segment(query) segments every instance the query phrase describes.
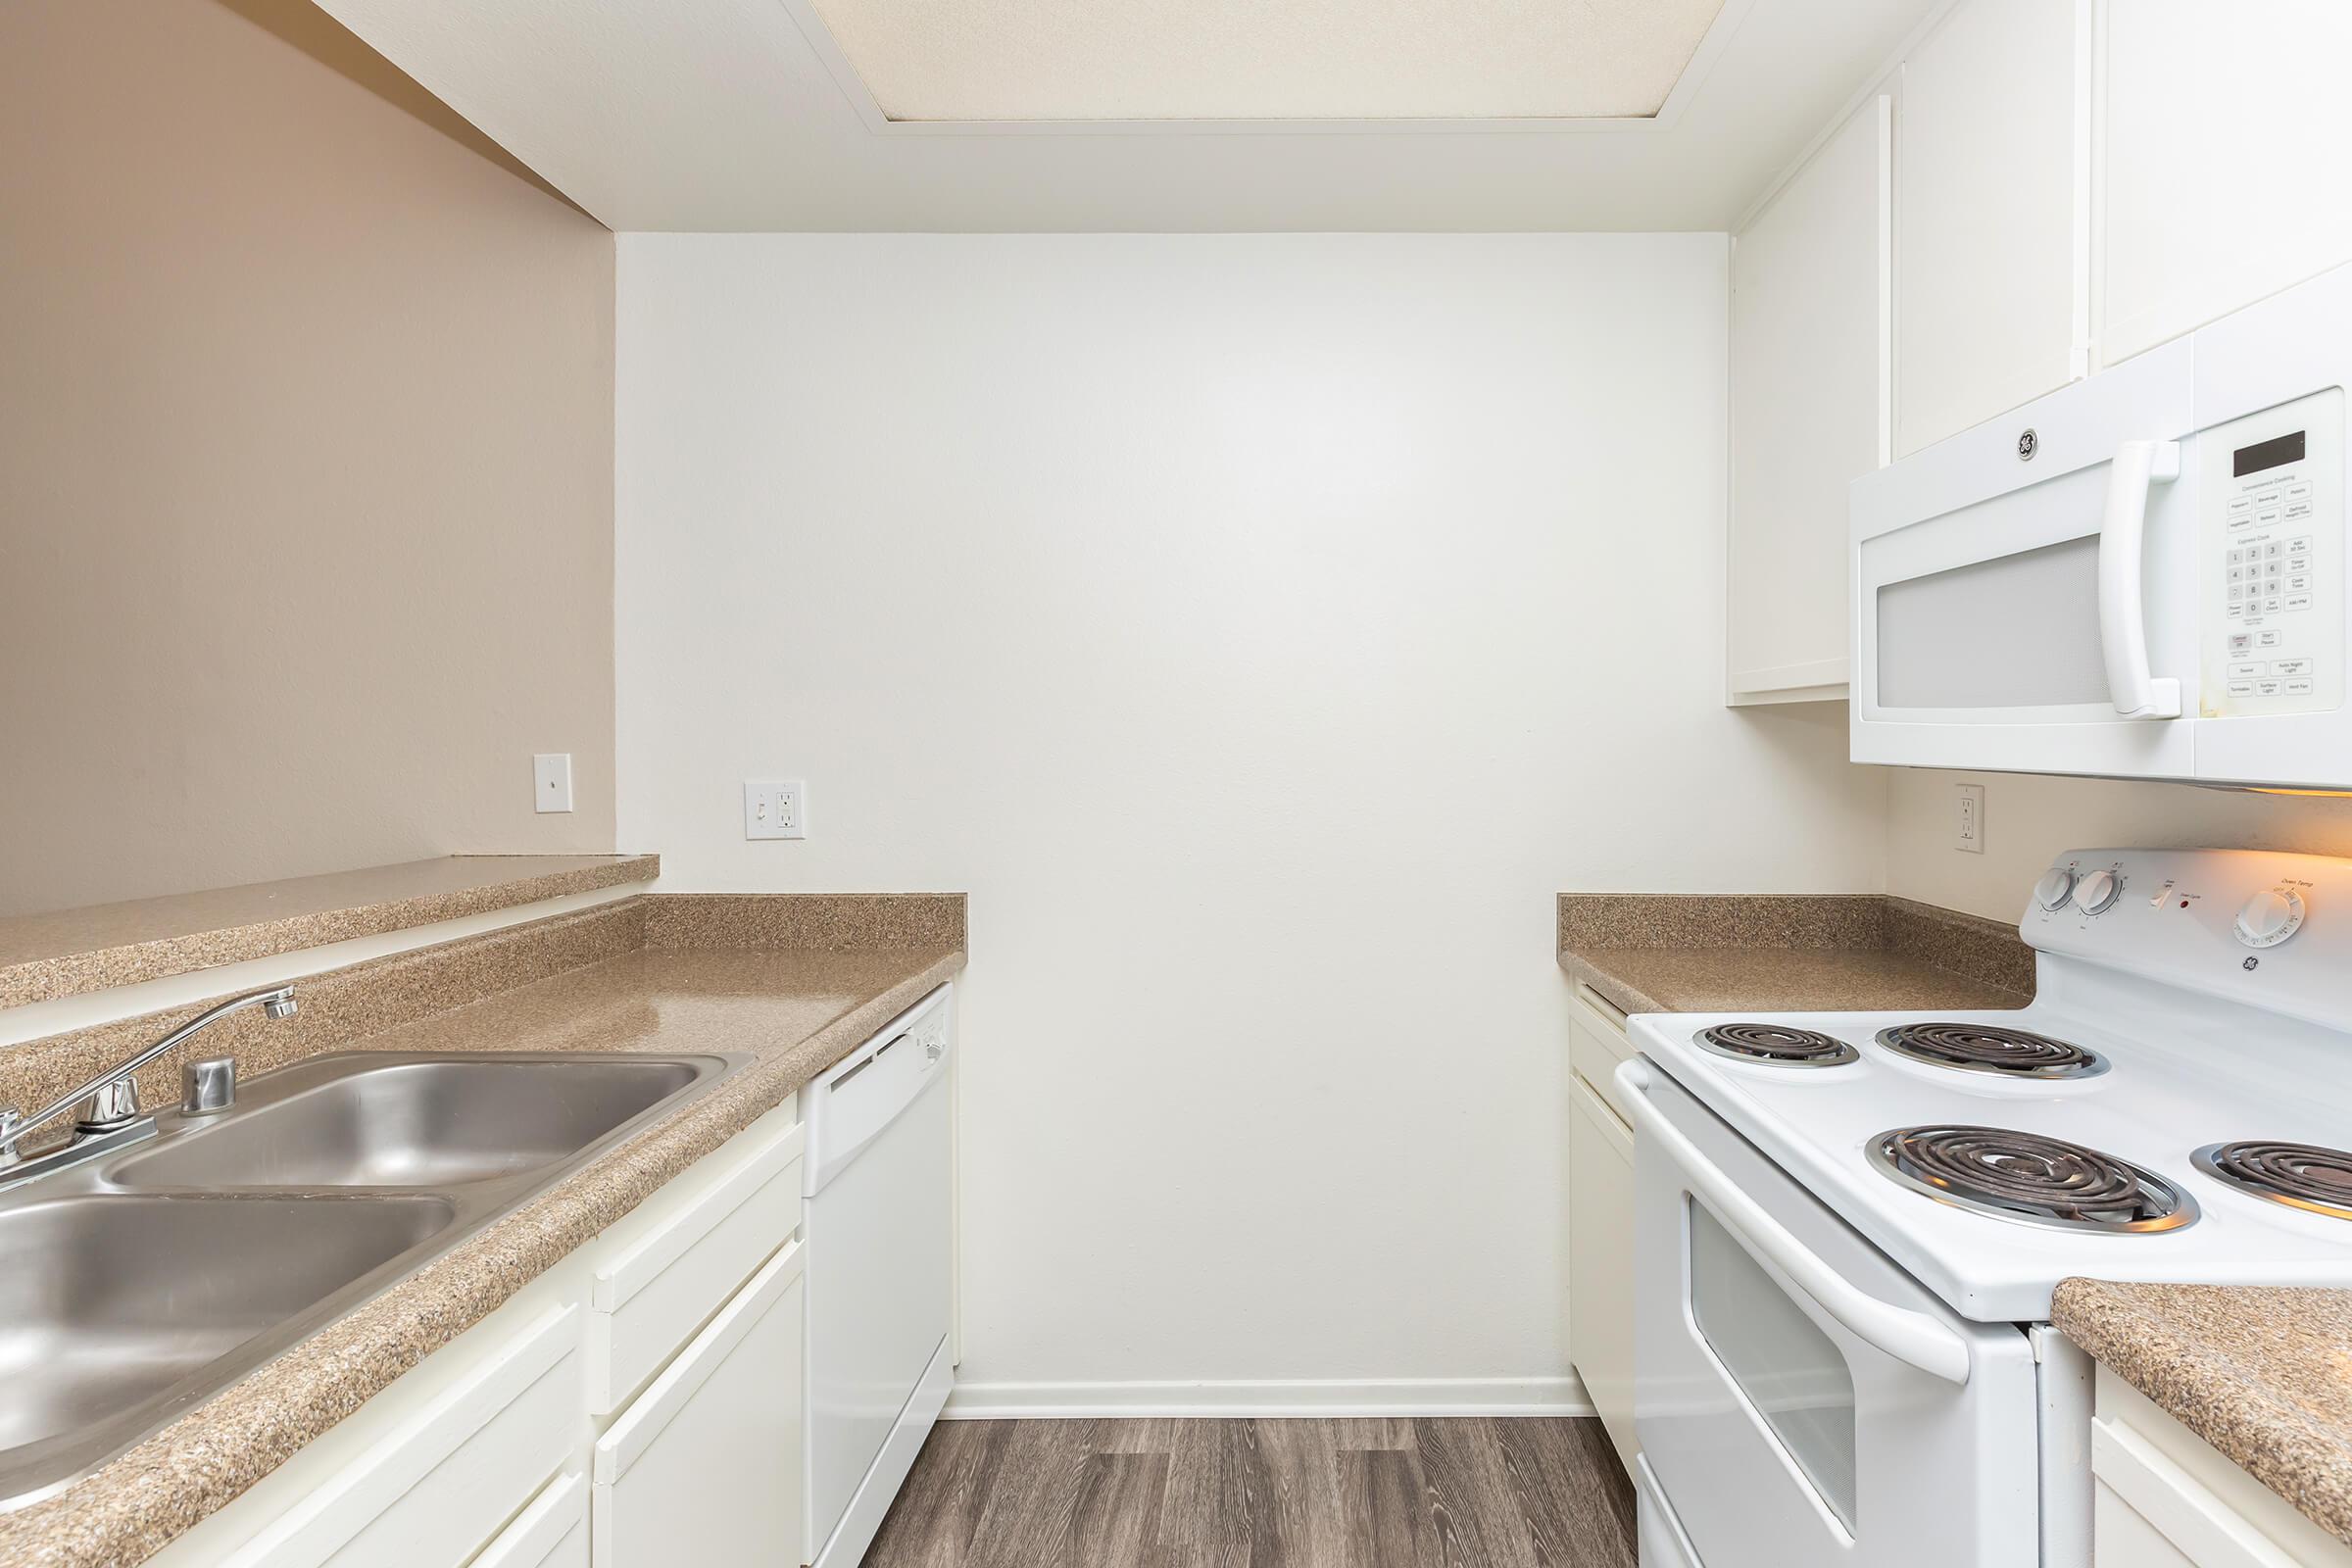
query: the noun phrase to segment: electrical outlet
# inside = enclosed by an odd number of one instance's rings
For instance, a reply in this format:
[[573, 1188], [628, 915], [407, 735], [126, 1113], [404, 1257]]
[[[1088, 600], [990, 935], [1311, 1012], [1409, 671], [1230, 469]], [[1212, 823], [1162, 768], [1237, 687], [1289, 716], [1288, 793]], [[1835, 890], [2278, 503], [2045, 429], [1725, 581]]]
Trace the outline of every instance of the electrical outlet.
[[807, 803], [805, 782], [797, 780], [746, 780], [744, 784], [744, 830], [747, 840], [807, 838]]
[[540, 813], [567, 813], [573, 810], [571, 760], [570, 754], [535, 754], [533, 760], [534, 784], [533, 788], [535, 810]]
[[1985, 787], [1975, 783], [1955, 786], [1956, 796], [1953, 849], [1962, 852], [1983, 854], [1984, 845]]

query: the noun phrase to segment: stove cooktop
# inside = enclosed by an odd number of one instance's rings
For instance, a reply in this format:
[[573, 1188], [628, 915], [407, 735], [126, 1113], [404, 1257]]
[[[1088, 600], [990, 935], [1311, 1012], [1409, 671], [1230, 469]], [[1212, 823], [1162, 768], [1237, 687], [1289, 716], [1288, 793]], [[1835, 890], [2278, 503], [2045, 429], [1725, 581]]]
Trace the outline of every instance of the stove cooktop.
[[[1990, 1073], [1921, 1059], [1880, 1044], [1880, 1034], [1924, 1020], [1885, 1014], [1794, 1014], [1772, 1018], [1639, 1014], [1630, 1024], [1641, 1052], [1964, 1317], [1979, 1321], [2046, 1321], [2051, 1291], [2068, 1275], [2203, 1283], [2352, 1285], [2352, 1158], [2278, 1152], [2352, 1149], [2352, 1107], [2295, 1087], [2301, 1075], [2214, 1047], [2211, 1029], [2191, 1029], [2172, 1043], [2152, 1043], [2043, 1002], [2022, 1011], [1961, 1015], [1931, 1021], [2027, 1033], [2074, 1045], [2101, 1065], [2076, 1077]], [[1825, 1037], [1854, 1052], [1850, 1060], [1797, 1070], [1776, 1059], [1739, 1059], [1700, 1038], [1732, 1023]], [[1954, 1184], [1952, 1158], [1977, 1160], [1988, 1192], [1973, 1196]], [[1930, 1130], [1978, 1141], [1955, 1151], [1920, 1139]], [[2061, 1201], [2036, 1216], [2032, 1204], [2055, 1196]], [[2352, 1054], [2341, 1081], [2352, 1086]]]
[[1816, 1198], [1968, 1319], [2043, 1321], [2055, 1284], [2070, 1274], [2184, 1282], [2352, 1286], [2352, 859], [2236, 851], [2082, 850], [2063, 855], [2032, 891], [2019, 932], [2037, 952], [2037, 998], [2023, 1009], [1926, 1014], [1637, 1015], [1629, 1024], [1638, 1049]]

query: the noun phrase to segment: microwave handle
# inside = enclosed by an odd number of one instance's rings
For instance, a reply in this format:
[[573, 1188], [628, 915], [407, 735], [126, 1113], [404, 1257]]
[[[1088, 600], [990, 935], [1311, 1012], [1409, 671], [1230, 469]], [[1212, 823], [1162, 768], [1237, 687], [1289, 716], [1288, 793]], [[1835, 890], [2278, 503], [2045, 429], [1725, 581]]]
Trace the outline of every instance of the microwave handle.
[[2110, 692], [2116, 712], [2128, 718], [2167, 719], [2182, 712], [2179, 679], [2151, 676], [2144, 619], [2142, 585], [2145, 523], [2150, 484], [2177, 479], [2180, 466], [2180, 444], [2175, 441], [2129, 440], [2120, 444], [2109, 473], [2098, 557], [2098, 609], [2101, 645]]
[[1639, 1136], [1655, 1140], [1694, 1193], [1705, 1199], [1711, 1211], [1751, 1250], [1770, 1261], [1806, 1293], [1836, 1321], [1877, 1349], [1916, 1369], [1963, 1387], [1971, 1377], [1971, 1358], [1968, 1344], [1944, 1323], [1925, 1313], [1895, 1306], [1862, 1291], [1830, 1267], [1711, 1162], [1655, 1105], [1646, 1093], [1653, 1080], [1648, 1064], [1637, 1059], [1621, 1063], [1615, 1075]]

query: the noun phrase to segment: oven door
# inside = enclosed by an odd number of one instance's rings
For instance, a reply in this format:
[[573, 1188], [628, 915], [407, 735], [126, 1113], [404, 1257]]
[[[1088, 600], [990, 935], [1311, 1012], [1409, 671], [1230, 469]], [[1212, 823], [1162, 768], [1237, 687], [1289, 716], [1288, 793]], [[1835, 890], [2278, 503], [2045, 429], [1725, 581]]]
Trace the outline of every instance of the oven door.
[[2038, 1403], [2031, 1342], [2015, 1324], [1977, 1325], [1958, 1318], [1644, 1058], [1618, 1073], [1636, 1124], [1637, 1428], [1658, 1502], [1700, 1568], [2018, 1568], [2039, 1562]]
[[1873, 763], [2174, 778], [2193, 776], [2192, 732], [2199, 704], [2197, 467], [2190, 349], [2186, 340], [2158, 349], [1857, 480], [1851, 488], [1852, 571], [1851, 759]]

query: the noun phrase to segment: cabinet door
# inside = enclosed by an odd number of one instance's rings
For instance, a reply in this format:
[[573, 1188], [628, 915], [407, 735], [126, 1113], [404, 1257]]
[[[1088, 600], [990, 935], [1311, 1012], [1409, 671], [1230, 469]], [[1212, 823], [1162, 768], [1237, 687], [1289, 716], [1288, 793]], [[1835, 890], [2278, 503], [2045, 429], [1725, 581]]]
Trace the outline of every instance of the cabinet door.
[[789, 1568], [802, 1562], [804, 1243], [796, 1241], [763, 1266], [624, 1411], [596, 1446], [590, 1535], [594, 1568], [661, 1568], [686, 1562]]
[[2213, 5], [2210, 0], [2135, 0], [2110, 7], [2106, 29], [2105, 188], [2099, 344], [2102, 362], [2114, 363], [2352, 258], [2352, 205], [2341, 196], [2342, 155], [2352, 140], [2352, 95], [2344, 91], [2344, 63], [2352, 58], [2352, 9], [2339, 0], [2268, 0], [2253, 6]]
[[1847, 488], [1851, 480], [1886, 462], [1888, 434], [1890, 99], [1879, 96], [1839, 128], [1734, 243], [1732, 312], [1732, 487], [1728, 551], [1728, 691], [1733, 702], [1844, 696], [1848, 656]]
[[1634, 1133], [1580, 1075], [1572, 1075], [1570, 1145], [1570, 1273], [1569, 1337], [1571, 1359], [1624, 1464], [1631, 1472], [1638, 1449], [1634, 1420], [1635, 1319], [1633, 1237]]
[[1966, 0], [1905, 60], [1895, 136], [1895, 339], [1897, 454], [1908, 455], [2064, 384], [2087, 369], [2090, 0]]

